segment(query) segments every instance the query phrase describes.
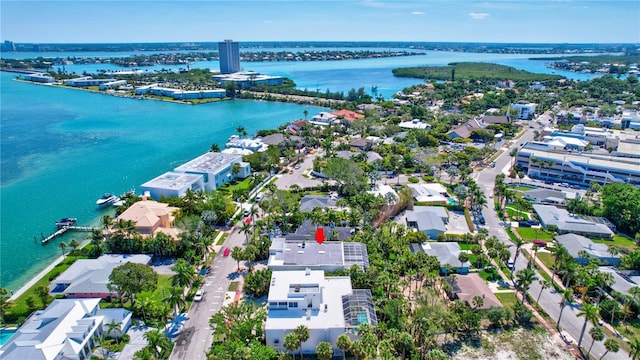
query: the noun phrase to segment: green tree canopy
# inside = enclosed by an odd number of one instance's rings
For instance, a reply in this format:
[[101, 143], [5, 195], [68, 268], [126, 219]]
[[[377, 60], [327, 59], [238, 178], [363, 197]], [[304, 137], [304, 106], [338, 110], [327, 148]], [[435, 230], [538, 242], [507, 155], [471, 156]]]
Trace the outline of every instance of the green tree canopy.
[[156, 289], [158, 281], [158, 275], [151, 266], [145, 264], [141, 264], [130, 262], [128, 262], [113, 269], [113, 270], [109, 277], [110, 285], [109, 285], [111, 289], [121, 294], [127, 294], [131, 299], [133, 306], [135, 295], [143, 291], [153, 291]]

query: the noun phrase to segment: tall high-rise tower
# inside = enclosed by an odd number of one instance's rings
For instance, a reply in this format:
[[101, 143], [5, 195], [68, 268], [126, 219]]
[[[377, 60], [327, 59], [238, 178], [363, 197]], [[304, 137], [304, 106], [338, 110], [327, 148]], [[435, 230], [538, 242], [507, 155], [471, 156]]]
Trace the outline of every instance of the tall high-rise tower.
[[240, 71], [240, 64], [239, 43], [231, 40], [226, 40], [223, 42], [218, 42], [219, 54], [220, 70], [221, 74], [226, 74], [238, 72]]

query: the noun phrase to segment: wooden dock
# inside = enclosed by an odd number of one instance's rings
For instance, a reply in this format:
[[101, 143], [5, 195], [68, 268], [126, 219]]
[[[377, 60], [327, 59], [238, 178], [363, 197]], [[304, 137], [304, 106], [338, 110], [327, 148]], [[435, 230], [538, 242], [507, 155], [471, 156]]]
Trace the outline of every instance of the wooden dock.
[[41, 241], [42, 245], [46, 244], [57, 237], [62, 235], [68, 231], [79, 231], [90, 232], [98, 228], [94, 228], [89, 226], [65, 226], [52, 233], [46, 237], [42, 237]]

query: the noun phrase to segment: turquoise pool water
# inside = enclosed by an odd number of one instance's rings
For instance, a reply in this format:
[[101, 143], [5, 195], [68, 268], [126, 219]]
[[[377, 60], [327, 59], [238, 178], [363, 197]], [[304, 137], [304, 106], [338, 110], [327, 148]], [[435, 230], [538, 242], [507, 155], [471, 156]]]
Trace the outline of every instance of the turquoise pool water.
[[1, 346], [8, 341], [11, 336], [16, 333], [17, 330], [15, 329], [0, 329], [0, 346]]
[[458, 203], [457, 201], [450, 197], [447, 200], [450, 205], [457, 205]]

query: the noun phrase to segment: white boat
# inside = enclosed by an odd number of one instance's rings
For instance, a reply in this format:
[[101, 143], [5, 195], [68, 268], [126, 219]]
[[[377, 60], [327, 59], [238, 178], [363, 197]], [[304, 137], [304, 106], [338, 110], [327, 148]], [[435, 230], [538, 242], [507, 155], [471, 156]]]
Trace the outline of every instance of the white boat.
[[114, 203], [117, 199], [118, 198], [114, 195], [109, 193], [105, 193], [103, 196], [96, 201], [96, 205], [99, 207], [105, 207], [110, 205]]

